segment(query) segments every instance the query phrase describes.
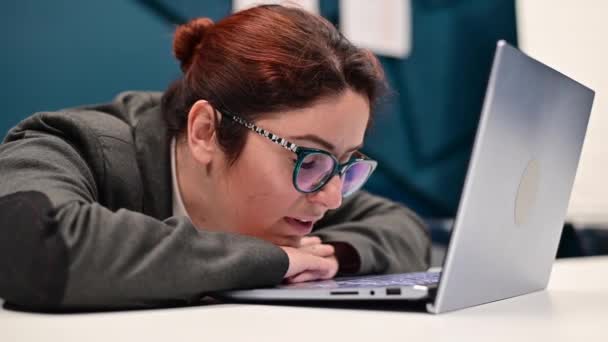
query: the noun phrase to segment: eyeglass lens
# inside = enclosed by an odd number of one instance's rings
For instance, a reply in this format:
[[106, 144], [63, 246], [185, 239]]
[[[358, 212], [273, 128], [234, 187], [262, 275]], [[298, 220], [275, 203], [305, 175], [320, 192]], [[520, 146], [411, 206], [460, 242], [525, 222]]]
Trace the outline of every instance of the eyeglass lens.
[[[334, 168], [334, 160], [328, 155], [320, 153], [313, 153], [304, 157], [300, 164], [300, 167], [296, 179], [297, 187], [303, 191], [314, 191], [327, 182]], [[372, 168], [370, 164], [365, 162], [357, 162], [350, 165], [343, 175], [342, 195], [347, 195], [361, 187], [366, 180]]]

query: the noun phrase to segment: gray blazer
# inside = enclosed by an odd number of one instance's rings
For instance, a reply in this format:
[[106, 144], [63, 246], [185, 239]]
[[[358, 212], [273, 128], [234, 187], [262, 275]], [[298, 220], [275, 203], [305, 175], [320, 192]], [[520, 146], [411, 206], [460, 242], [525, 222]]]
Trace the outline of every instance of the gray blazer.
[[[24, 120], [10, 131], [0, 149], [0, 213], [13, 224], [2, 223], [0, 234], [0, 285], [0, 297], [25, 305], [50, 308], [103, 308], [151, 306], [197, 301], [203, 294], [218, 290], [272, 285], [280, 283], [288, 267], [288, 258], [280, 248], [263, 240], [235, 234], [197, 230], [186, 217], [172, 217], [171, 175], [168, 133], [161, 115], [159, 93], [128, 92], [119, 95], [112, 103], [36, 114]], [[388, 273], [425, 270], [429, 263], [429, 237], [422, 223], [409, 209], [361, 191], [345, 200], [341, 207], [328, 213], [313, 232], [327, 242], [343, 242], [355, 249], [358, 260], [357, 273]]]

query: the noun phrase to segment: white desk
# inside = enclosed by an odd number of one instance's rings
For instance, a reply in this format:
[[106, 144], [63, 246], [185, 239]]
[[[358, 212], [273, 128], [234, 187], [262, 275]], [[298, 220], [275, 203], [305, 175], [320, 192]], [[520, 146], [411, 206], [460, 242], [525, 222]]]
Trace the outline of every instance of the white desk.
[[227, 304], [184, 308], [104, 313], [60, 315], [24, 313], [0, 309], [0, 341], [93, 341], [114, 342], [118, 340], [139, 341], [279, 341], [283, 342], [298, 341], [371, 341], [384, 340], [407, 341], [469, 341], [473, 340], [494, 341], [608, 341], [608, 257], [559, 260], [555, 265], [548, 290], [524, 296], [437, 316], [418, 312], [406, 312], [255, 305]]

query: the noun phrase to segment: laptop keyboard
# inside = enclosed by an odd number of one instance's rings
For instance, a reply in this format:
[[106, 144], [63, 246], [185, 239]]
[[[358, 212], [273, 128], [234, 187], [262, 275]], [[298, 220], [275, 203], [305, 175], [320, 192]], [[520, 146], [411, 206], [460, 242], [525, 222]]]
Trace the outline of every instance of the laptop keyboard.
[[440, 273], [436, 272], [420, 272], [416, 273], [395, 274], [387, 275], [352, 278], [338, 278], [334, 280], [339, 287], [360, 287], [383, 286], [403, 286], [426, 285], [430, 285], [438, 283]]
[[285, 285], [280, 287], [287, 288], [317, 289], [322, 288], [332, 289], [343, 288], [365, 288], [376, 287], [399, 286], [430, 285], [438, 284], [440, 272], [418, 272], [416, 273], [392, 274], [388, 275], [366, 276], [342, 278], [337, 278], [329, 280], [309, 282]]

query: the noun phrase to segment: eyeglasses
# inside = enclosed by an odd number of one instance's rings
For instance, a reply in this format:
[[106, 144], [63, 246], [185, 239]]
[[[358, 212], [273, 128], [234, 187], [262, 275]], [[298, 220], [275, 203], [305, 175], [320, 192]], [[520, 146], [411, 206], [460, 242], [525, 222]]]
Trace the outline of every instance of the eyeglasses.
[[329, 152], [319, 149], [301, 147], [280, 137], [245, 120], [237, 115], [225, 110], [219, 112], [230, 118], [235, 122], [264, 137], [290, 151], [297, 155], [293, 172], [293, 184], [297, 191], [304, 193], [312, 193], [318, 191], [326, 185], [335, 175], [339, 175], [343, 181], [342, 190], [341, 192], [343, 197], [350, 195], [361, 188], [371, 175], [377, 166], [377, 162], [371, 159], [359, 152], [355, 152], [355, 157], [343, 164], [340, 164], [336, 157]]

